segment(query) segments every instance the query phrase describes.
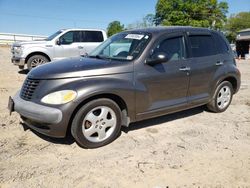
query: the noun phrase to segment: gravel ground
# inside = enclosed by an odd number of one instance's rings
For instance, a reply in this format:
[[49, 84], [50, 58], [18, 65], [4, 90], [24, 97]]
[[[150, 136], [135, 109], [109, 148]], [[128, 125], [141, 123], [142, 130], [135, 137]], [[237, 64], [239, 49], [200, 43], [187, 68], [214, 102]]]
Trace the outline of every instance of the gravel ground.
[[127, 187], [159, 188], [172, 187], [250, 187], [250, 61], [239, 60], [238, 66], [242, 74], [242, 85], [240, 90], [234, 97], [231, 105], [226, 112], [218, 114], [208, 112], [201, 107], [133, 124], [128, 128], [124, 128], [119, 138], [112, 143], [104, 147], [90, 150], [80, 148], [71, 138], [59, 139], [52, 139], [33, 132], [21, 123], [19, 116], [15, 112], [10, 117], [6, 107], [9, 95], [13, 95], [21, 86], [27, 72], [23, 71], [19, 72], [18, 68], [10, 63], [10, 49], [6, 47], [0, 47], [0, 145], [0, 187], [37, 187], [104, 187], [108, 188]]

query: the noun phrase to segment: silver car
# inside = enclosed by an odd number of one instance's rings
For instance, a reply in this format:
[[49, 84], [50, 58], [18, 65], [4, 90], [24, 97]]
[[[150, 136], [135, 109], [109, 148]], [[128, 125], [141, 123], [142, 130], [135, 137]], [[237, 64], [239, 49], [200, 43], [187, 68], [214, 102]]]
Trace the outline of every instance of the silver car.
[[48, 62], [68, 57], [74, 57], [86, 54], [90, 52], [95, 48], [102, 42], [107, 39], [106, 32], [102, 30], [92, 29], [68, 29], [64, 30], [60, 30], [55, 33], [46, 39], [41, 41], [19, 42], [13, 44], [11, 49], [12, 55], [12, 64], [19, 66], [20, 69], [24, 69], [26, 63], [29, 70], [30, 70], [34, 67]]

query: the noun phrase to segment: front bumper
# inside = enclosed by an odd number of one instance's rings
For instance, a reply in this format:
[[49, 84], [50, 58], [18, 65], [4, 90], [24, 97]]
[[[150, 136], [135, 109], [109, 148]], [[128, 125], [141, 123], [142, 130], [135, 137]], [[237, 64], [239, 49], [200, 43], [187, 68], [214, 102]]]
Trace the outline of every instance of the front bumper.
[[25, 64], [25, 58], [17, 57], [13, 57], [12, 56], [11, 61], [14, 65], [20, 66], [24, 66]]
[[20, 92], [16, 92], [18, 93], [13, 97], [14, 107], [14, 111], [15, 111], [20, 114], [25, 124], [32, 129], [33, 129], [38, 132], [44, 134], [48, 136], [57, 137], [65, 137], [67, 128], [67, 122], [66, 125], [63, 119], [63, 114], [61, 110], [59, 109], [46, 106], [34, 103], [34, 102], [23, 100], [20, 96]]

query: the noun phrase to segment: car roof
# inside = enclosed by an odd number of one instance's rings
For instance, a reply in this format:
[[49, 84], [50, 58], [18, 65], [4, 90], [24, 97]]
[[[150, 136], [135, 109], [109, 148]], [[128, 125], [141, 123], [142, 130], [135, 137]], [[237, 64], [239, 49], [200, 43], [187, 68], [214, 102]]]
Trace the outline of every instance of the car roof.
[[73, 30], [74, 31], [99, 31], [106, 32], [102, 29], [98, 29], [86, 28], [69, 28], [67, 29], [61, 29], [61, 31], [69, 31]]
[[151, 27], [147, 28], [137, 29], [128, 30], [127, 32], [146, 32], [154, 34], [160, 33], [165, 32], [163, 33], [172, 32], [184, 32], [182, 31], [191, 32], [209, 32], [212, 30], [205, 28], [196, 27], [186, 26], [159, 26], [155, 27]]

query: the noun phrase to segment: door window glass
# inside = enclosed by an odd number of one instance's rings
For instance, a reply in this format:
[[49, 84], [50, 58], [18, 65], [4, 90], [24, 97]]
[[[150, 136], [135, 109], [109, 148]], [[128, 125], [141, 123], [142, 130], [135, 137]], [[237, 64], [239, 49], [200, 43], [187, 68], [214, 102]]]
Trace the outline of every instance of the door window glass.
[[70, 44], [76, 42], [80, 42], [80, 31], [71, 31], [64, 34], [64, 35], [60, 37], [60, 43], [65, 45]]
[[229, 49], [228, 46], [222, 37], [223, 36], [218, 35], [220, 34], [214, 33], [213, 32], [213, 36], [215, 39], [218, 51], [218, 53], [225, 54], [223, 53], [228, 53]]
[[174, 61], [183, 59], [185, 55], [184, 52], [183, 37], [179, 36], [181, 37], [178, 37], [166, 39], [161, 42], [157, 46], [153, 51], [153, 55], [159, 53], [165, 53], [168, 60], [169, 61]]
[[103, 39], [103, 35], [101, 31], [83, 31], [82, 34], [82, 42], [103, 42], [104, 38]]
[[216, 49], [214, 43], [216, 42], [213, 39], [213, 37], [209, 35], [192, 35], [194, 36], [189, 36], [190, 41], [191, 45], [192, 56], [195, 57], [199, 57], [215, 55], [216, 53]]

